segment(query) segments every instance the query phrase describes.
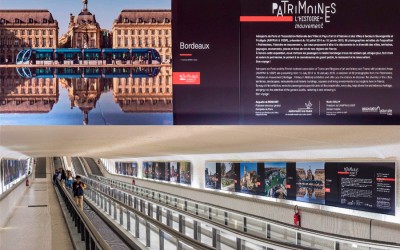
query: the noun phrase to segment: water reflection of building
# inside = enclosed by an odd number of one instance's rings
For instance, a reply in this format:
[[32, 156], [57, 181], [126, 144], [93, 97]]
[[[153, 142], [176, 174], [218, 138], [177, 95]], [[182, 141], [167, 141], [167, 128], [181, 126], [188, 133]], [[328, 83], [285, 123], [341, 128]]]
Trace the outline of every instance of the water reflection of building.
[[70, 14], [70, 20], [67, 34], [64, 34], [60, 39], [60, 47], [79, 48], [102, 48], [102, 31], [99, 24], [96, 19], [95, 15], [91, 13], [88, 9], [88, 0], [82, 0], [83, 4], [83, 7], [79, 15], [75, 16], [72, 14]]
[[71, 108], [72, 109], [75, 107], [79, 108], [82, 112], [83, 116], [83, 124], [86, 125], [89, 123], [89, 112], [96, 107], [96, 103], [100, 98], [102, 92], [107, 92], [111, 85], [110, 83], [110, 79], [102, 79], [96, 78], [92, 79], [84, 78], [78, 78], [76, 79], [63, 79], [61, 82], [64, 88], [68, 89], [68, 94], [70, 102]]
[[[113, 87], [114, 101], [119, 104], [123, 112], [172, 112], [172, 84], [170, 76], [165, 73], [152, 78], [113, 78]], [[161, 70], [165, 72], [166, 68]]]
[[16, 56], [21, 49], [29, 47], [40, 48], [56, 48], [58, 39], [58, 22], [53, 17], [51, 13], [47, 10], [0, 10], [0, 63], [15, 63]]
[[0, 69], [0, 113], [46, 113], [50, 112], [54, 104], [58, 102], [59, 95], [58, 92], [58, 80], [55, 78], [38, 78], [24, 79], [20, 78], [14, 69]]
[[122, 10], [120, 14], [114, 22], [112, 31], [113, 33], [113, 48], [154, 48], [158, 50], [163, 61], [167, 61], [171, 60], [172, 53], [171, 46], [171, 10]]

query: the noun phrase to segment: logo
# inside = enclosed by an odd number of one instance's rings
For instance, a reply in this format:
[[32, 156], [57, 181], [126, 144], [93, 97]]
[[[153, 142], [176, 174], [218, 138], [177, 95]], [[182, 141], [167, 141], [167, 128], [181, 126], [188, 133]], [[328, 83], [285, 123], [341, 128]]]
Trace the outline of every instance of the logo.
[[192, 85], [196, 85], [200, 84], [200, 72], [173, 72], [173, 84]]
[[349, 173], [350, 176], [356, 176], [358, 174], [359, 170], [359, 168], [348, 167], [344, 167], [344, 171]]
[[375, 106], [377, 107], [362, 107], [362, 112], [365, 113], [376, 113], [384, 115], [391, 115], [393, 114], [393, 110], [391, 109], [384, 109], [379, 106]]
[[305, 105], [306, 109], [312, 109], [312, 105], [313, 105], [310, 100], [307, 104], [306, 102]]

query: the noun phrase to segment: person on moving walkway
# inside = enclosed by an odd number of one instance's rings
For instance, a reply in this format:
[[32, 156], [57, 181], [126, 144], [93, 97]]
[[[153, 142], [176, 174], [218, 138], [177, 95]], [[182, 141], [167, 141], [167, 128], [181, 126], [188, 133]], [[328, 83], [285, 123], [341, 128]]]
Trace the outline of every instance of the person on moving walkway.
[[75, 177], [76, 181], [72, 184], [74, 197], [76, 204], [79, 208], [83, 210], [83, 201], [85, 184], [82, 181], [81, 183], [81, 178], [79, 175]]

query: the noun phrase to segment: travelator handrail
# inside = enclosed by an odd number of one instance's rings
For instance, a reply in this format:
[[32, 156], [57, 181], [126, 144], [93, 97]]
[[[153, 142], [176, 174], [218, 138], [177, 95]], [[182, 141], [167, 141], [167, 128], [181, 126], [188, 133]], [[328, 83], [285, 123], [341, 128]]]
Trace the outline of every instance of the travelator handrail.
[[74, 222], [78, 232], [81, 236], [81, 240], [85, 242], [85, 250], [96, 250], [98, 249], [103, 250], [109, 250], [113, 249], [110, 246], [103, 238], [99, 233], [96, 228], [91, 222], [89, 218], [84, 213], [80, 208], [78, 208], [70, 194], [63, 185], [61, 185], [59, 180], [56, 180], [56, 187], [58, 188], [59, 192], [65, 203], [68, 211]]
[[[144, 199], [140, 199], [134, 198], [134, 208], [126, 203], [129, 199], [128, 192], [118, 190], [120, 195], [118, 198], [113, 197], [115, 196], [114, 188], [108, 185], [92, 179], [83, 177], [83, 181], [91, 188], [89, 190], [97, 192], [107, 197], [120, 206], [137, 214], [139, 214], [150, 220], [159, 227], [166, 230], [171, 234], [177, 237], [182, 237], [185, 239], [189, 240], [188, 245], [197, 244], [200, 242], [195, 239], [193, 239], [177, 231], [170, 226], [166, 225], [150, 216], [145, 213], [146, 204], [141, 201], [147, 201], [147, 207], [148, 207], [153, 203], [162, 208], [169, 210], [173, 210], [186, 218], [189, 217], [193, 219], [193, 221], [209, 225], [214, 229], [228, 233], [232, 236], [236, 237], [236, 242], [239, 246], [243, 242], [250, 242], [254, 244], [262, 244], [267, 245], [267, 248], [272, 250], [291, 249], [314, 250], [315, 248], [306, 247], [287, 243], [279, 242], [244, 233], [234, 229], [230, 228], [221, 227], [221, 225], [212, 221], [205, 221], [202, 217], [194, 215], [184, 211], [176, 211], [171, 207], [157, 202]], [[127, 194], [122, 200], [121, 193]], [[206, 249], [210, 249], [210, 247], [210, 246], [205, 245]], [[201, 249], [196, 246], [196, 249]], [[141, 203], [141, 206], [137, 205]], [[212, 250], [217, 248], [211, 248]]]
[[[221, 206], [207, 204], [183, 197], [176, 195], [170, 194], [160, 191], [149, 188], [142, 187], [125, 182], [104, 177], [100, 176], [91, 175], [90, 177], [109, 183], [116, 186], [120, 188], [148, 198], [151, 192], [163, 193], [167, 196], [172, 197], [171, 200], [174, 198], [178, 198], [184, 200], [189, 200], [195, 203], [203, 205], [207, 207], [216, 208], [220, 210], [227, 211], [232, 214], [238, 214], [244, 218], [250, 218], [266, 223], [271, 226], [274, 226], [291, 231], [297, 236], [299, 234], [303, 234], [312, 236], [326, 240], [333, 241], [334, 243], [334, 249], [339, 249], [339, 245], [342, 244], [361, 245], [371, 247], [374, 249], [400, 249], [400, 244], [384, 242], [380, 241], [364, 239], [346, 236], [342, 236], [334, 234], [322, 232], [310, 229], [306, 229], [281, 222], [243, 213], [229, 209], [220, 207]], [[179, 207], [174, 207], [175, 209], [179, 209]]]
[[100, 190], [96, 189], [91, 185], [89, 185], [85, 182], [88, 186], [88, 191], [100, 194], [101, 195], [108, 198], [110, 200], [115, 204], [127, 210], [148, 222], [152, 224], [156, 227], [169, 234], [173, 236], [181, 242], [184, 243], [189, 246], [194, 247], [194, 249], [203, 250], [214, 249], [200, 242], [196, 241], [185, 235], [178, 233], [174, 230], [151, 217], [131, 207]]

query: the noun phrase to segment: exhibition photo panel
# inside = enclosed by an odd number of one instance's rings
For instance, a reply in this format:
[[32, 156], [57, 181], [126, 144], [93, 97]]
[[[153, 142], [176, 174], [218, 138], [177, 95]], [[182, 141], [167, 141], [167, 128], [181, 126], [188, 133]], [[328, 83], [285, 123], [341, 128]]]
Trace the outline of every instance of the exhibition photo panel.
[[382, 214], [395, 215], [395, 185], [396, 181], [395, 168], [395, 162], [370, 162], [366, 163], [352, 162], [348, 163], [322, 162], [205, 162], [205, 189], [227, 191], [231, 194], [235, 192], [263, 197], [338, 207]]

